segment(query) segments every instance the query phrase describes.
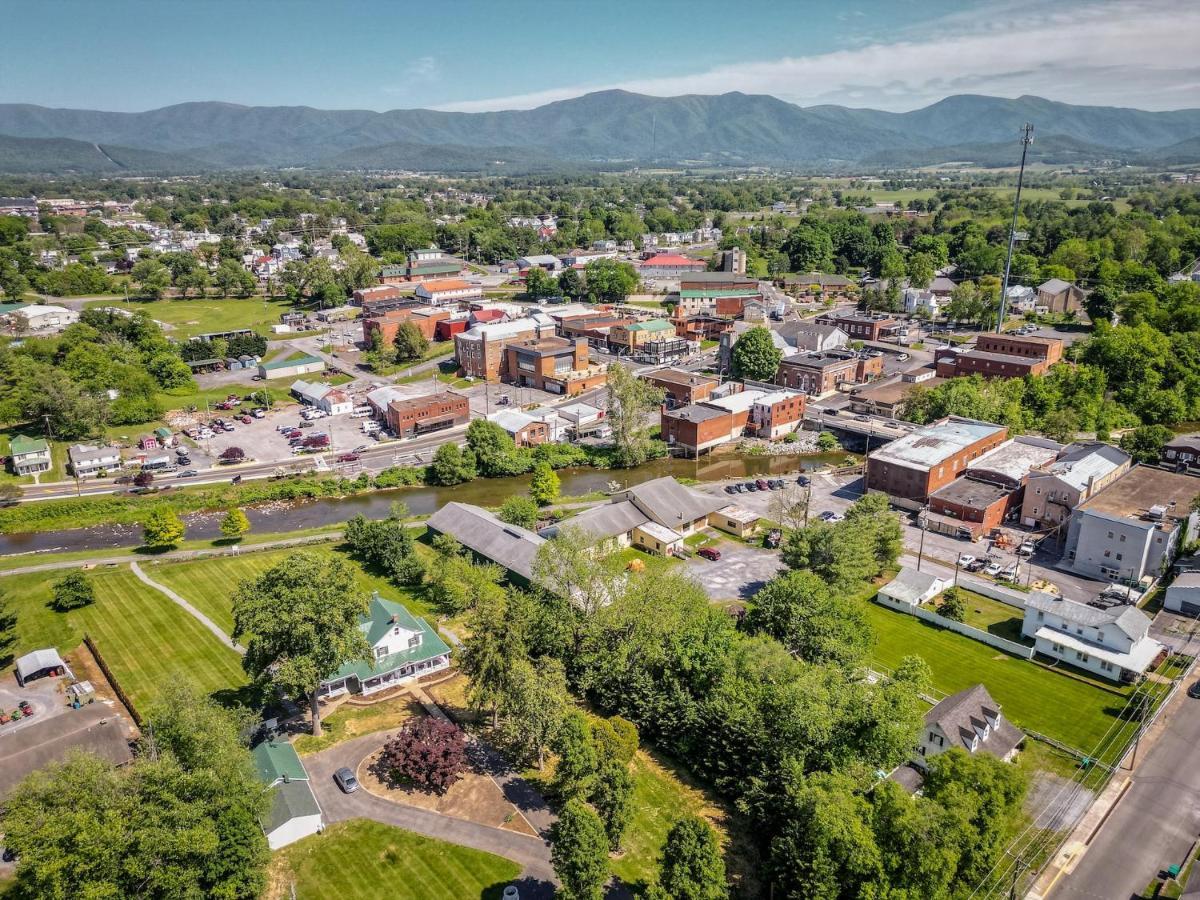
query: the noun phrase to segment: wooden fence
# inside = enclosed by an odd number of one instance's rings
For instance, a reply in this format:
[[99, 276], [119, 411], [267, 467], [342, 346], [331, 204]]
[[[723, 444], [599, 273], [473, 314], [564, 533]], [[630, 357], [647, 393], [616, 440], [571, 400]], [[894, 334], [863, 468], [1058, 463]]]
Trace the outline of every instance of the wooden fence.
[[132, 701], [126, 693], [105, 660], [91, 636], [85, 633], [83, 640], [117, 697], [126, 708], [135, 724], [140, 728], [142, 724], [142, 719]]

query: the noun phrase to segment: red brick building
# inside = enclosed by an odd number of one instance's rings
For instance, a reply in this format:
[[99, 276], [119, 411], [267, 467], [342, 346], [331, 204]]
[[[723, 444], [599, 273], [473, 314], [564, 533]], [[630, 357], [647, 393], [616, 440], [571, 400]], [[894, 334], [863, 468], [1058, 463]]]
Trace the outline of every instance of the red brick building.
[[1061, 360], [1063, 343], [1060, 339], [1027, 336], [986, 333], [980, 335], [974, 348], [966, 351], [948, 350], [939, 351], [937, 358], [937, 375], [943, 378], [978, 374], [988, 378], [1015, 378], [1041, 375], [1052, 365]]
[[896, 334], [903, 328], [902, 323], [888, 315], [858, 314], [830, 314], [819, 315], [815, 320], [816, 323], [835, 325], [847, 333], [852, 340], [879, 341]]
[[391, 401], [386, 408], [386, 419], [389, 429], [399, 437], [409, 437], [454, 427], [466, 423], [470, 416], [469, 400], [464, 396], [450, 391], [440, 393]]
[[370, 346], [376, 333], [380, 333], [382, 342], [387, 345], [394, 341], [401, 324], [407, 321], [412, 322], [426, 339], [432, 341], [437, 339], [437, 327], [440, 322], [448, 320], [451, 314], [449, 310], [440, 310], [424, 307], [388, 311], [362, 320], [364, 340]]
[[787, 391], [773, 391], [765, 394], [757, 398], [752, 405], [746, 430], [758, 437], [769, 440], [776, 440], [795, 431], [802, 423], [806, 406], [806, 394]]
[[502, 379], [517, 385], [570, 396], [601, 386], [606, 382], [606, 367], [590, 365], [587, 341], [582, 338], [571, 340], [554, 336], [508, 342], [504, 349], [505, 360], [501, 375]]
[[997, 333], [982, 333], [977, 339], [975, 349], [986, 352], [1042, 360], [1049, 366], [1061, 361], [1064, 345], [1061, 339], [1038, 336]]
[[1007, 436], [1007, 427], [960, 417], [948, 417], [908, 433], [872, 452], [868, 458], [866, 480], [868, 489], [882, 491], [894, 498], [923, 502], [933, 493], [953, 481], [974, 460], [1003, 442]]
[[782, 359], [775, 381], [782, 386], [816, 396], [820, 396], [835, 390], [842, 384], [861, 384], [869, 382], [880, 376], [883, 370], [882, 357], [849, 350], [834, 350], [815, 353], [796, 354]]
[[463, 374], [489, 381], [498, 381], [508, 374], [507, 359], [504, 349], [507, 344], [553, 336], [556, 324], [546, 316], [532, 316], [510, 321], [476, 325], [454, 336], [456, 359]]
[[927, 515], [926, 527], [931, 530], [966, 539], [974, 540], [1000, 526], [1019, 494], [1002, 486], [964, 476], [953, 481], [930, 494], [928, 498], [929, 508]]
[[675, 368], [668, 368], [642, 373], [641, 378], [664, 392], [666, 405], [670, 409], [681, 407], [707, 400], [719, 385], [719, 379]]
[[691, 457], [747, 434], [772, 439], [795, 430], [802, 421], [806, 401], [802, 395], [784, 391], [766, 392], [758, 390], [747, 390], [674, 409], [662, 408], [660, 415], [661, 436], [667, 443], [682, 449]]
[[361, 306], [368, 300], [383, 301], [404, 298], [411, 298], [412, 292], [403, 290], [396, 285], [384, 284], [353, 290], [352, 299], [353, 304]]

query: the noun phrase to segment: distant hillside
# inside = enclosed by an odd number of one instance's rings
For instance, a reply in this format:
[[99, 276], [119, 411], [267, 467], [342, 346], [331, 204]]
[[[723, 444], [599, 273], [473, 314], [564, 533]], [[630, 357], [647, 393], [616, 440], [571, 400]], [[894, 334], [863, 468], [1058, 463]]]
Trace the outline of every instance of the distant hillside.
[[1186, 165], [1200, 163], [1200, 135], [1163, 148], [1146, 151], [1139, 155], [1137, 162], [1147, 165]]
[[[962, 144], [926, 149], [903, 151], [888, 151], [868, 157], [861, 162], [865, 165], [912, 168], [955, 162], [989, 168], [1013, 166], [1019, 162], [1020, 150], [1013, 141], [1003, 142]], [[1117, 160], [1128, 160], [1138, 155], [1129, 151], [1105, 147], [1074, 138], [1060, 135], [1035, 136], [1035, 142], [1029, 147], [1028, 161], [1054, 165], [1074, 165]]]
[[128, 172], [148, 172], [168, 174], [195, 171], [202, 167], [198, 161], [174, 154], [60, 138], [21, 138], [0, 134], [0, 171], [21, 174], [98, 174]]
[[[187, 166], [225, 168], [304, 166], [492, 171], [500, 161], [512, 171], [573, 165], [702, 162], [711, 164], [798, 166], [909, 165], [951, 159], [967, 151], [992, 166], [1014, 157], [1019, 126], [1029, 120], [1038, 128], [1037, 152], [1047, 161], [1072, 162], [1143, 155], [1167, 148], [1187, 160], [1194, 159], [1192, 139], [1200, 138], [1200, 110], [1149, 112], [1125, 108], [1072, 106], [1035, 97], [1006, 99], [960, 94], [907, 114], [831, 106], [800, 107], [766, 95], [650, 97], [622, 91], [604, 91], [531, 109], [467, 114], [426, 110], [321, 110], [308, 107], [251, 107], [215, 102], [187, 103], [139, 113], [117, 113], [0, 103], [0, 134], [19, 138], [64, 139], [165, 155], [154, 157], [127, 151], [119, 167]], [[41, 171], [66, 152], [29, 146], [6, 149], [2, 171]]]

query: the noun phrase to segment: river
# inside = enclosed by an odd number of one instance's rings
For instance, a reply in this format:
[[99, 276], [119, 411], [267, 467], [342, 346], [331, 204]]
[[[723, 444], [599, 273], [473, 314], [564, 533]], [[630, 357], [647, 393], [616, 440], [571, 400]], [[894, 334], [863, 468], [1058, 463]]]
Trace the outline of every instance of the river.
[[[411, 515], [428, 515], [452, 500], [487, 507], [498, 507], [507, 497], [528, 492], [529, 475], [509, 478], [480, 479], [450, 487], [419, 486], [375, 491], [350, 497], [285, 504], [270, 504], [245, 509], [254, 533], [277, 533], [335, 526], [358, 514], [374, 519], [388, 515], [394, 502], [403, 502]], [[612, 481], [624, 487], [667, 475], [709, 482], [794, 473], [840, 464], [846, 457], [845, 453], [777, 456], [730, 455], [701, 460], [659, 459], [633, 469], [619, 470], [584, 468], [558, 470], [563, 498], [607, 490]], [[90, 550], [105, 551], [128, 549], [138, 545], [142, 531], [138, 525], [100, 525], [95, 527], [45, 532], [0, 535], [0, 555]], [[184, 518], [188, 539], [212, 540], [220, 537], [221, 512], [187, 514]]]

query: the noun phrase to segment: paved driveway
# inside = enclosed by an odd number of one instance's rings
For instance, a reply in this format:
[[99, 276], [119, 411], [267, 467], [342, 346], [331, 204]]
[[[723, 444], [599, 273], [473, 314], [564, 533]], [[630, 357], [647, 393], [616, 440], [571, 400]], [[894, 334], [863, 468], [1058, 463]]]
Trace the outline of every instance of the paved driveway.
[[685, 570], [702, 585], [709, 598], [714, 600], [747, 599], [759, 590], [784, 567], [778, 552], [752, 548], [738, 543], [726, 541], [718, 544], [722, 559], [715, 562], [696, 556], [684, 562]]

